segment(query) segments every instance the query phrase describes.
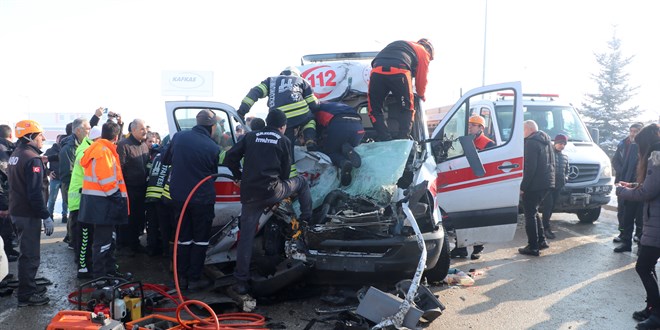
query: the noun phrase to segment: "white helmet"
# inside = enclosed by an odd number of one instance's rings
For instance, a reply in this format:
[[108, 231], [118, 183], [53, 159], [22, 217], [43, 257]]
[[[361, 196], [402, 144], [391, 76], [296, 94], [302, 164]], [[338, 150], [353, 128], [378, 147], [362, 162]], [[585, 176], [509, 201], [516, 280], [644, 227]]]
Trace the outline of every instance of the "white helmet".
[[301, 75], [301, 74], [297, 67], [293, 66], [288, 66], [279, 74], [282, 75], [292, 75], [300, 77]]

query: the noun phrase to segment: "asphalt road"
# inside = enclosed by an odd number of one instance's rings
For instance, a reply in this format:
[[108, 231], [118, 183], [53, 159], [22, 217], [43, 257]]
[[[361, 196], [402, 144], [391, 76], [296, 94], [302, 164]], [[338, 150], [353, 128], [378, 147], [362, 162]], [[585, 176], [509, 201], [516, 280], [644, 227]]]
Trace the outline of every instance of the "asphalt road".
[[[644, 290], [634, 269], [636, 248], [630, 253], [617, 254], [612, 252], [612, 239], [616, 230], [616, 216], [614, 212], [604, 210], [599, 221], [592, 225], [579, 224], [575, 215], [557, 213], [552, 220], [558, 238], [550, 241], [551, 247], [539, 257], [530, 257], [517, 254], [517, 248], [526, 245], [526, 238], [521, 220], [514, 240], [508, 243], [487, 245], [482, 258], [478, 261], [454, 259], [451, 266], [466, 271], [473, 268], [481, 273], [472, 287], [448, 286], [432, 286], [432, 290], [447, 307], [443, 314], [426, 329], [633, 329], [636, 323], [631, 317], [632, 312], [644, 307]], [[43, 329], [59, 310], [75, 308], [67, 299], [67, 295], [75, 290], [78, 284], [73, 263], [73, 254], [62, 241], [66, 227], [57, 221], [56, 232], [51, 238], [42, 237], [42, 260], [39, 276], [45, 276], [54, 282], [47, 294], [51, 299], [50, 305], [17, 309], [15, 297], [0, 297], [0, 329]], [[325, 317], [316, 315], [315, 308], [334, 308], [318, 295], [285, 302], [259, 302], [256, 312], [263, 314], [288, 329], [303, 329], [311, 319]], [[170, 279], [168, 259], [139, 256], [120, 261], [123, 271], [130, 271], [143, 281], [153, 283], [167, 283]], [[224, 302], [227, 298], [215, 293], [208, 293], [200, 297], [209, 302]], [[311, 329], [333, 329], [333, 321], [326, 323], [318, 323]], [[10, 263], [10, 271], [16, 273], [16, 263]]]

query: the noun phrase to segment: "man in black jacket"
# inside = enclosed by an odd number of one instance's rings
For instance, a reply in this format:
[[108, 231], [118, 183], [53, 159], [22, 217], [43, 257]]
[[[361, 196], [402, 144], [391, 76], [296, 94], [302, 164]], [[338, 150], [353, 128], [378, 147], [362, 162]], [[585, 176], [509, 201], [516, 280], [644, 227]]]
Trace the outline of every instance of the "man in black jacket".
[[[636, 181], [636, 170], [638, 159], [638, 146], [635, 142], [635, 138], [642, 128], [642, 123], [635, 123], [630, 126], [628, 137], [620, 141], [612, 159], [612, 165], [615, 172], [615, 184], [621, 181], [630, 183]], [[627, 243], [623, 240], [626, 223], [626, 207], [630, 206], [630, 212], [628, 217], [632, 217], [633, 225], [637, 222], [637, 230], [636, 237], [641, 237], [641, 202], [619, 200], [617, 196], [617, 214], [619, 235], [612, 240], [616, 243]], [[639, 219], [635, 219], [638, 212], [639, 214]]]
[[[162, 165], [172, 165], [170, 176], [170, 195], [175, 205], [175, 216], [178, 220], [183, 209], [183, 205], [194, 187], [206, 177], [217, 173], [221, 147], [212, 139], [217, 129], [217, 119], [215, 113], [209, 110], [201, 110], [196, 117], [196, 125], [190, 130], [179, 132], [175, 134], [162, 156]], [[214, 180], [209, 179], [203, 183], [189, 201], [181, 225], [177, 246], [177, 269], [180, 287], [193, 291], [207, 287], [210, 283], [202, 278], [203, 268], [210, 237], [214, 217], [215, 195]]]
[[[49, 194], [47, 206], [52, 218], [58, 193], [63, 190], [59, 173], [59, 153], [61, 150], [61, 140], [66, 136], [58, 134], [56, 142], [51, 148], [47, 149], [44, 155], [48, 157], [48, 176], [50, 181], [49, 188]], [[67, 223], [68, 219], [67, 214], [68, 210], [67, 199], [62, 198], [62, 223]]]
[[[312, 212], [312, 204], [309, 186], [305, 178], [301, 176], [289, 178], [292, 158], [290, 146], [291, 142], [284, 134], [287, 127], [287, 117], [283, 111], [276, 109], [271, 109], [266, 120], [267, 125], [263, 130], [250, 132], [228, 151], [225, 157], [223, 165], [227, 166], [241, 186], [241, 199], [242, 207], [240, 221], [240, 238], [238, 244], [236, 266], [234, 273], [237, 283], [232, 289], [239, 294], [245, 294], [249, 293], [250, 265], [254, 238], [258, 222], [265, 209], [295, 194], [299, 197], [301, 214], [299, 219], [301, 223], [310, 220]], [[243, 170], [241, 172], [241, 159], [244, 159]]]
[[568, 171], [569, 169], [568, 156], [562, 152], [564, 149], [568, 141], [568, 137], [563, 134], [556, 134], [554, 141], [555, 171], [555, 186], [547, 195], [543, 201], [542, 208], [542, 217], [545, 237], [549, 239], [553, 239], [556, 237], [550, 226], [550, 219], [555, 205], [559, 197], [560, 192], [567, 182]]
[[9, 203], [8, 168], [8, 160], [15, 147], [14, 143], [10, 141], [12, 134], [11, 126], [6, 125], [0, 125], [0, 235], [4, 242], [4, 250], [9, 262], [13, 262], [17, 260], [20, 253], [13, 248], [12, 243], [14, 236], [14, 231], [9, 214]]
[[145, 220], [145, 198], [147, 183], [148, 172], [147, 168], [150, 158], [149, 148], [145, 142], [147, 133], [145, 122], [140, 119], [135, 119], [129, 124], [130, 130], [128, 137], [120, 140], [117, 144], [117, 152], [119, 156], [128, 192], [130, 212], [128, 224], [121, 226], [118, 233], [118, 240], [119, 254], [125, 256], [132, 256], [137, 252], [141, 252], [144, 250], [139, 241], [140, 235], [144, 232]]
[[40, 236], [42, 223], [47, 236], [53, 235], [54, 225], [46, 206], [48, 183], [45, 166], [42, 160], [41, 149], [45, 140], [41, 126], [37, 122], [30, 120], [24, 120], [16, 123], [16, 135], [19, 139], [17, 146], [10, 158], [8, 167], [9, 181], [9, 211], [17, 232], [20, 244], [20, 254], [18, 262], [18, 279], [19, 283], [17, 293], [18, 307], [45, 305], [49, 302], [49, 298], [44, 296], [47, 288], [37, 286], [35, 279], [40, 263]]
[[525, 220], [525, 227], [528, 240], [528, 245], [519, 249], [519, 253], [527, 255], [540, 256], [540, 249], [545, 249], [549, 247], [545, 237], [542, 220], [538, 215], [538, 207], [543, 200], [550, 189], [554, 188], [555, 184], [555, 162], [553, 149], [550, 138], [544, 131], [539, 131], [536, 123], [532, 120], [528, 120], [524, 122], [524, 134], [525, 138], [524, 147], [524, 169], [523, 178], [520, 189], [522, 197]]

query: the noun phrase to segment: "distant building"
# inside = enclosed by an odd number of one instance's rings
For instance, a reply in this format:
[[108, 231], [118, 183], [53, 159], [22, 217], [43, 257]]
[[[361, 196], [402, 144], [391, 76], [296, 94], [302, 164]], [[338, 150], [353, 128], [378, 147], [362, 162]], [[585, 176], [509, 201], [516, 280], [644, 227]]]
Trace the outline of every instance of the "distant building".
[[445, 106], [434, 108], [425, 109], [425, 113], [427, 120], [427, 126], [430, 134], [432, 134], [435, 129], [439, 124], [444, 117], [448, 112], [451, 109], [452, 105]]

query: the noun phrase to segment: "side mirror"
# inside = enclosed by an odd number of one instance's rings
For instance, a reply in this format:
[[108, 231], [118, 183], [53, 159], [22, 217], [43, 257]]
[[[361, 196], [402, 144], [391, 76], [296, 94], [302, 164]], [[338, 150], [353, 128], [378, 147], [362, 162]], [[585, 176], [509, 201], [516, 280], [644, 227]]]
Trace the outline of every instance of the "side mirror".
[[467, 135], [459, 137], [459, 141], [462, 147], [463, 151], [474, 174], [478, 177], [483, 177], [485, 174], [485, 169], [480, 159], [476, 148], [473, 141], [474, 137], [470, 135]]
[[589, 130], [592, 138], [594, 142], [594, 143], [599, 144], [599, 129], [597, 128], [590, 128]]

